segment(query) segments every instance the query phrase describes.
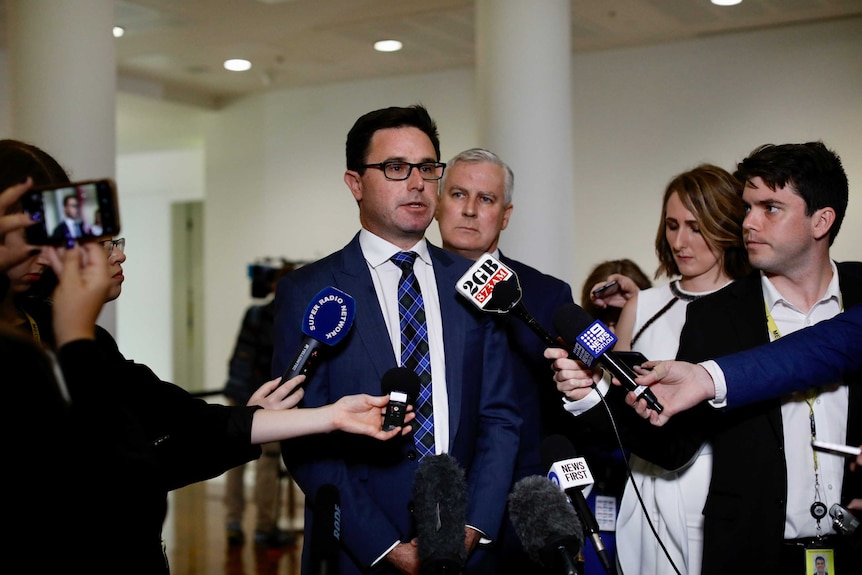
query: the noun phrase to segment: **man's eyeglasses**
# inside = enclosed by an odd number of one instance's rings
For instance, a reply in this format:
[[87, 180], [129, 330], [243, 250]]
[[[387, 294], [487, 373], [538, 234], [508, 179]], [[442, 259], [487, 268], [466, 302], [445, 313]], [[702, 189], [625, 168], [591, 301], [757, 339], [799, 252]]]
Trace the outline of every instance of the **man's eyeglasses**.
[[414, 168], [418, 170], [423, 180], [430, 181], [440, 180], [442, 178], [446, 164], [439, 162], [427, 162], [415, 164], [406, 162], [396, 161], [388, 161], [374, 164], [366, 164], [359, 167], [362, 168], [374, 168], [382, 170], [385, 178], [389, 180], [401, 181], [409, 178]]
[[99, 242], [103, 247], [107, 255], [110, 255], [115, 247], [119, 249], [119, 251], [124, 252], [125, 248], [125, 238], [121, 238], [114, 240], [103, 240]]

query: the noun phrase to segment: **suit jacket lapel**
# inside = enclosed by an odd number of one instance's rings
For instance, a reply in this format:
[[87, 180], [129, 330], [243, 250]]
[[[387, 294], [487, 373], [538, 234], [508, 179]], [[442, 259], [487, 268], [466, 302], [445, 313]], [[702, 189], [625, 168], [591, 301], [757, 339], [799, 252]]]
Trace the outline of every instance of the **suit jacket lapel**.
[[[361, 340], [377, 373], [376, 381], [381, 381], [385, 372], [399, 364], [390, 345], [380, 345], [380, 342], [389, 342], [390, 338], [364, 256], [359, 245], [359, 237], [357, 233], [353, 239], [342, 251], [342, 263], [333, 272], [337, 287], [354, 297], [356, 301], [356, 312], [353, 329]], [[369, 394], [378, 395], [382, 392], [379, 386], [375, 389], [364, 390]], [[374, 377], [366, 381], [375, 381]]]
[[462, 373], [464, 359], [465, 333], [469, 327], [465, 321], [467, 317], [457, 298], [462, 297], [457, 294], [455, 288], [456, 282], [467, 268], [461, 269], [449, 253], [428, 243], [434, 270], [441, 311], [446, 369], [446, 378], [449, 412], [449, 448], [451, 448], [458, 431], [458, 427], [461, 417]]

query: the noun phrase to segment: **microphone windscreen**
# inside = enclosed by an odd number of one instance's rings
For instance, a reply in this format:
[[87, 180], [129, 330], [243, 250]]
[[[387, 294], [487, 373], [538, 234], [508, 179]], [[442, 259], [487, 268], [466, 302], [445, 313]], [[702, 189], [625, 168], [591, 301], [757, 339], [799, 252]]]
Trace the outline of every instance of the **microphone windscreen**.
[[416, 518], [417, 534], [417, 549], [423, 573], [449, 572], [459, 573], [466, 560], [465, 528], [466, 518], [466, 482], [463, 470], [454, 458], [447, 454], [425, 456], [420, 462], [414, 478], [413, 489], [414, 514]]
[[512, 309], [522, 298], [522, 291], [517, 276], [513, 273], [513, 277], [507, 280], [497, 283], [493, 288], [491, 298], [487, 305], [486, 310], [490, 309], [503, 311], [506, 312]]
[[580, 334], [584, 332], [595, 320], [581, 307], [573, 303], [562, 306], [554, 313], [553, 321], [554, 327], [564, 341], [570, 344], [574, 344]]
[[566, 495], [543, 476], [530, 476], [517, 481], [509, 497], [509, 513], [515, 530], [524, 549], [532, 560], [549, 568], [555, 561], [555, 550], [561, 546], [566, 546], [570, 553], [575, 554], [580, 550], [584, 543], [583, 529], [576, 513], [570, 504]]
[[555, 434], [546, 437], [542, 442], [540, 448], [540, 452], [544, 468], [550, 469], [554, 463], [578, 457], [577, 452], [571, 442], [565, 435]]
[[382, 394], [387, 395], [393, 391], [400, 391], [405, 393], [408, 397], [408, 403], [414, 403], [419, 394], [420, 386], [420, 381], [418, 375], [411, 369], [404, 367], [396, 367], [388, 370], [383, 376], [381, 382]]

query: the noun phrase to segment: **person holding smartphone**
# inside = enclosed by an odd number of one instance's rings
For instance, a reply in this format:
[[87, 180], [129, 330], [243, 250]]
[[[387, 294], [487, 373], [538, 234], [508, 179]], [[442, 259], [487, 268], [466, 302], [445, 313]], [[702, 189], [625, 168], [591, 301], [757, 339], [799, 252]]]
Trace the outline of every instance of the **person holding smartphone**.
[[[614, 351], [637, 351], [649, 358], [675, 357], [688, 303], [722, 288], [750, 271], [742, 237], [741, 225], [745, 212], [740, 195], [742, 184], [726, 171], [714, 165], [704, 164], [672, 178], [664, 192], [661, 217], [655, 243], [660, 265], [656, 276], [678, 277], [668, 284], [632, 293], [625, 303], [615, 333], [619, 338]], [[710, 450], [707, 443], [685, 467], [668, 470], [638, 456], [638, 429], [643, 423], [624, 401], [624, 389], [614, 386], [609, 393], [609, 380], [568, 358], [565, 350], [547, 349], [544, 356], [554, 359], [556, 387], [571, 400], [566, 406], [571, 413], [592, 419], [606, 417], [605, 410], [590, 409], [600, 402], [599, 393], [608, 393], [614, 416], [630, 432], [625, 434], [626, 447], [631, 449], [632, 480], [626, 484], [617, 521], [618, 561], [624, 573], [660, 574], [668, 572], [670, 566], [647, 522], [635, 492], [637, 486], [672, 561], [682, 573], [695, 574], [700, 573], [703, 538], [703, 517], [701, 513], [711, 470]], [[598, 392], [589, 388], [594, 382], [600, 383]], [[685, 521], [681, 521], [680, 509], [684, 511]]]
[[[122, 291], [110, 259], [115, 247], [106, 255], [104, 243], [87, 242], [63, 249], [26, 243], [19, 197], [33, 184], [62, 184], [70, 181], [58, 163], [42, 149], [16, 140], [0, 140], [0, 234], [0, 255], [7, 286], [16, 290], [12, 303], [24, 314], [0, 322], [3, 333], [3, 381], [7, 399], [36, 420], [22, 425], [20, 419], [3, 434], [10, 446], [5, 455], [20, 471], [13, 476], [14, 496], [24, 495], [10, 518], [16, 529], [12, 547], [18, 553], [40, 557], [39, 569], [49, 572], [78, 567], [92, 573], [168, 574], [169, 570], [161, 534], [170, 490], [217, 476], [229, 468], [260, 456], [260, 444], [297, 437], [338, 431], [385, 440], [410, 432], [410, 425], [387, 432], [381, 430], [387, 396], [352, 395], [314, 409], [291, 409], [303, 398], [303, 391], [287, 394], [304, 380], [302, 375], [279, 387], [279, 377], [261, 386], [244, 407], [210, 404], [177, 386], [160, 380], [147, 366], [130, 361], [121, 354], [111, 334], [94, 324], [102, 305]], [[19, 289], [50, 273], [59, 279], [47, 297]], [[44, 549], [46, 532], [51, 537], [49, 554]]]

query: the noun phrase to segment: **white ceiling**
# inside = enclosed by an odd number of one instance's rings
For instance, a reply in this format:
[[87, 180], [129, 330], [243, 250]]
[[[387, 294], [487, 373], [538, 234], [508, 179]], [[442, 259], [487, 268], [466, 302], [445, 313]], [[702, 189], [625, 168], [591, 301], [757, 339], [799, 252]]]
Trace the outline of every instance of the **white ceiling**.
[[[126, 27], [126, 35], [117, 40], [119, 72], [123, 81], [140, 80], [157, 83], [165, 98], [215, 108], [235, 97], [278, 87], [296, 87], [366, 78], [419, 73], [470, 66], [474, 59], [474, 1], [466, 0], [116, 0], [116, 24]], [[574, 51], [579, 52], [663, 42], [775, 26], [862, 15], [862, 0], [745, 0], [741, 5], [727, 8], [715, 7], [707, 0], [572, 0], [572, 34]], [[251, 59], [254, 68], [246, 72], [227, 72], [221, 63], [232, 56]], [[398, 53], [377, 53], [371, 48], [374, 40], [399, 39], [405, 47]], [[0, 46], [5, 44], [5, 0], [0, 0]], [[540, 8], [542, 0], [525, 0]]]

